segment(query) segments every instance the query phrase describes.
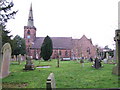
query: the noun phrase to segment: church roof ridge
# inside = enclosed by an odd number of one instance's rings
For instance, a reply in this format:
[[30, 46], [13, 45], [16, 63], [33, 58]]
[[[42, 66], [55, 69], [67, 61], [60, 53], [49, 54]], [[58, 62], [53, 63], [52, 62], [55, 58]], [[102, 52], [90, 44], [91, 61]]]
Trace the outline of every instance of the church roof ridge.
[[[72, 47], [72, 38], [70, 37], [49, 37], [52, 39], [53, 43], [53, 47], [54, 49], [57, 48], [62, 48], [71, 49]], [[35, 39], [34, 44], [32, 47], [33, 48], [40, 48], [42, 44], [45, 37], [36, 37], [36, 41]]]

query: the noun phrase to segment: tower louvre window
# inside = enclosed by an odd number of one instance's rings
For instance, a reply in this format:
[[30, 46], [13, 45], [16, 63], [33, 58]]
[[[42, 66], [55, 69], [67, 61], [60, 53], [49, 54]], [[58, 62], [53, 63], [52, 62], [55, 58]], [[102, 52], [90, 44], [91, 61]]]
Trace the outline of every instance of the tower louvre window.
[[28, 29], [27, 34], [30, 35], [30, 30], [29, 31]]

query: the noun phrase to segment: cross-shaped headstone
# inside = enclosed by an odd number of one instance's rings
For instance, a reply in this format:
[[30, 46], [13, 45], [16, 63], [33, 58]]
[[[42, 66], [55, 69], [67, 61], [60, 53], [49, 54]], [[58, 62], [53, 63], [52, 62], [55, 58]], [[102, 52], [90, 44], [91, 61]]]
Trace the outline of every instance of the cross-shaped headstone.
[[116, 43], [116, 56], [117, 62], [117, 66], [113, 68], [113, 72], [111, 73], [118, 75], [120, 75], [120, 29], [119, 29], [115, 31], [115, 35], [114, 40]]

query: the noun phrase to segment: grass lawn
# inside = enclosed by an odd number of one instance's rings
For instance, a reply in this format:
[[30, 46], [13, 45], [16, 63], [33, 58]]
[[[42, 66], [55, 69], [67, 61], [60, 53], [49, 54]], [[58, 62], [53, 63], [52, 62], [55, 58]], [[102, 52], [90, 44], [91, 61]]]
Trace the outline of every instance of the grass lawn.
[[36, 68], [35, 70], [31, 71], [25, 71], [23, 70], [25, 63], [23, 61], [21, 65], [17, 65], [17, 62], [11, 62], [15, 64], [11, 64], [10, 67], [10, 75], [2, 80], [2, 86], [6, 88], [46, 88], [46, 80], [50, 73], [53, 72], [55, 77], [56, 85], [57, 88], [118, 88], [118, 76], [112, 74], [112, 68], [116, 65], [110, 64], [104, 64], [103, 63], [104, 67], [100, 69], [95, 69], [91, 67], [92, 63], [84, 63], [84, 67], [82, 67], [80, 63], [78, 63], [75, 61], [60, 61], [60, 68], [56, 67], [57, 65], [57, 60], [47, 61], [41, 61], [39, 65], [39, 61], [35, 61], [35, 60], [33, 61], [35, 66], [40, 65], [49, 65], [52, 67], [50, 68]]

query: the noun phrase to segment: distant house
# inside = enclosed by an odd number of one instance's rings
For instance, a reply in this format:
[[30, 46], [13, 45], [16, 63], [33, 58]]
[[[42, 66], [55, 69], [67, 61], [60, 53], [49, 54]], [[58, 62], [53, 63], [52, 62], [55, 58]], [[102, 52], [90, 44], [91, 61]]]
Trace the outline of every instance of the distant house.
[[[84, 35], [79, 39], [74, 39], [71, 37], [51, 37], [53, 44], [53, 52], [51, 58], [57, 58], [58, 56], [58, 51], [59, 53], [59, 57], [62, 58], [68, 58], [77, 59], [81, 57], [89, 58], [92, 57], [94, 58], [96, 55], [96, 47], [92, 44], [92, 40], [90, 39], [86, 39], [88, 38]], [[24, 37], [26, 44], [26, 48], [27, 54], [28, 54], [34, 58], [35, 59], [37, 59], [41, 58], [40, 53], [40, 49], [44, 39], [44, 37], [36, 37], [36, 29], [34, 25], [33, 14], [32, 9], [32, 5], [31, 5], [29, 13], [28, 22], [27, 26], [24, 26]]]

